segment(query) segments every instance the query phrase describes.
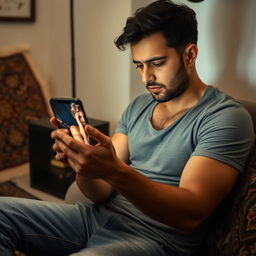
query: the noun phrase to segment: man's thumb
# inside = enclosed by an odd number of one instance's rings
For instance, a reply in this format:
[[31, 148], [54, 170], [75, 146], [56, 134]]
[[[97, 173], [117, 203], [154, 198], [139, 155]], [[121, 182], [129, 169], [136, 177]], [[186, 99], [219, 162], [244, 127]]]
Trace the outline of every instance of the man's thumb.
[[109, 137], [105, 135], [97, 129], [93, 127], [90, 125], [86, 125], [85, 127], [85, 131], [87, 135], [88, 135], [94, 139], [100, 144], [103, 146], [108, 146], [111, 140], [110, 137]]

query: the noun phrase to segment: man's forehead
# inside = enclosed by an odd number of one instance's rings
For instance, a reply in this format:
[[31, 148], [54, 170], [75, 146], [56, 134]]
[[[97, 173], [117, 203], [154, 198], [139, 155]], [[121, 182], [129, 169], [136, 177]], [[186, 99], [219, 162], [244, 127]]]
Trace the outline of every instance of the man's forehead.
[[164, 37], [161, 33], [156, 33], [151, 35], [144, 38], [138, 42], [134, 43], [131, 44], [131, 52], [134, 60], [139, 60], [139, 59], [144, 61], [151, 58], [159, 56], [167, 56], [171, 54], [175, 54], [176, 50], [173, 48], [168, 47], [166, 41]]
[[166, 47], [165, 48], [149, 49], [146, 47], [146, 48], [142, 49], [144, 48], [137, 49], [139, 48], [131, 48], [131, 50], [133, 62], [142, 62], [144, 63], [157, 60], [164, 59], [171, 57], [176, 57], [177, 55], [177, 53], [175, 49], [174, 48]]

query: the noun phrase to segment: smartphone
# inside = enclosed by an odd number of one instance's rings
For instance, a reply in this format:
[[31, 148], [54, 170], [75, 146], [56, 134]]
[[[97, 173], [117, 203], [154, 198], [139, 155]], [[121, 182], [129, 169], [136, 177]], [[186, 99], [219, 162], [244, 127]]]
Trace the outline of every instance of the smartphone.
[[79, 99], [73, 98], [50, 98], [50, 103], [52, 110], [57, 122], [57, 124], [59, 128], [63, 128], [70, 129], [71, 126], [78, 126], [79, 129], [84, 141], [86, 140], [89, 144], [94, 145], [98, 143], [94, 140], [94, 139], [89, 136], [85, 134], [83, 126], [84, 127], [87, 123], [88, 125], [88, 119], [82, 103]]

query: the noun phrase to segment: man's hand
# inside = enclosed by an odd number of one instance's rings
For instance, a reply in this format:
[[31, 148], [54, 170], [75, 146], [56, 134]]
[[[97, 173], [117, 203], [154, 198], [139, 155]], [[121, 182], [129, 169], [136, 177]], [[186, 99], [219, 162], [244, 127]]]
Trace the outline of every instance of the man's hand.
[[[93, 164], [92, 161], [87, 161], [91, 163], [86, 165], [85, 151], [90, 155], [94, 155], [90, 152], [98, 147], [97, 151], [105, 147], [100, 145], [109, 145], [105, 150], [106, 152], [108, 147], [113, 154], [109, 154], [115, 156], [115, 152], [112, 147], [113, 147], [111, 141], [107, 143], [111, 139], [106, 136], [100, 133], [98, 134], [96, 129], [91, 128], [93, 135], [96, 131], [95, 137], [102, 138], [98, 144], [94, 147], [86, 143], [85, 142], [81, 133], [77, 126], [72, 126], [70, 129], [71, 135], [67, 129], [57, 129], [52, 132], [51, 136], [55, 141], [53, 148], [56, 152], [56, 159], [64, 162], [70, 165], [77, 174], [76, 179], [77, 184], [80, 189], [84, 194], [87, 197], [91, 200], [96, 203], [105, 201], [110, 197], [113, 192], [113, 187], [102, 179], [92, 179], [93, 176], [87, 174], [93, 174], [90, 169]], [[51, 118], [50, 122], [51, 122], [54, 127], [57, 128], [57, 123], [55, 118]], [[97, 165], [92, 170], [97, 169]], [[99, 175], [99, 173], [95, 172], [94, 173]], [[105, 168], [99, 167], [103, 170]], [[96, 157], [97, 159], [102, 157]]]
[[62, 159], [63, 156], [66, 156], [69, 164], [76, 173], [92, 179], [102, 179], [106, 180], [111, 179], [111, 176], [116, 174], [114, 173], [119, 170], [120, 161], [116, 155], [115, 150], [112, 143], [110, 138], [88, 124], [85, 128], [86, 133], [97, 141], [98, 141], [98, 144], [94, 146], [90, 145], [86, 145], [83, 141], [80, 133], [78, 127], [72, 126], [70, 130], [72, 136], [68, 135], [65, 130], [59, 129], [53, 131], [51, 136], [55, 141], [54, 148], [57, 152], [56, 159]]

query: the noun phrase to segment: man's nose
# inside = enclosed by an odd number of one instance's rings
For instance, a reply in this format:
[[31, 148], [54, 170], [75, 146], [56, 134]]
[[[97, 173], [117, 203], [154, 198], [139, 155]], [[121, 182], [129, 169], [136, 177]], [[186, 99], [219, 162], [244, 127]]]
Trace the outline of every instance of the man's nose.
[[145, 67], [144, 67], [141, 74], [143, 84], [146, 85], [147, 85], [148, 81], [154, 81], [155, 79], [155, 77], [151, 68]]

